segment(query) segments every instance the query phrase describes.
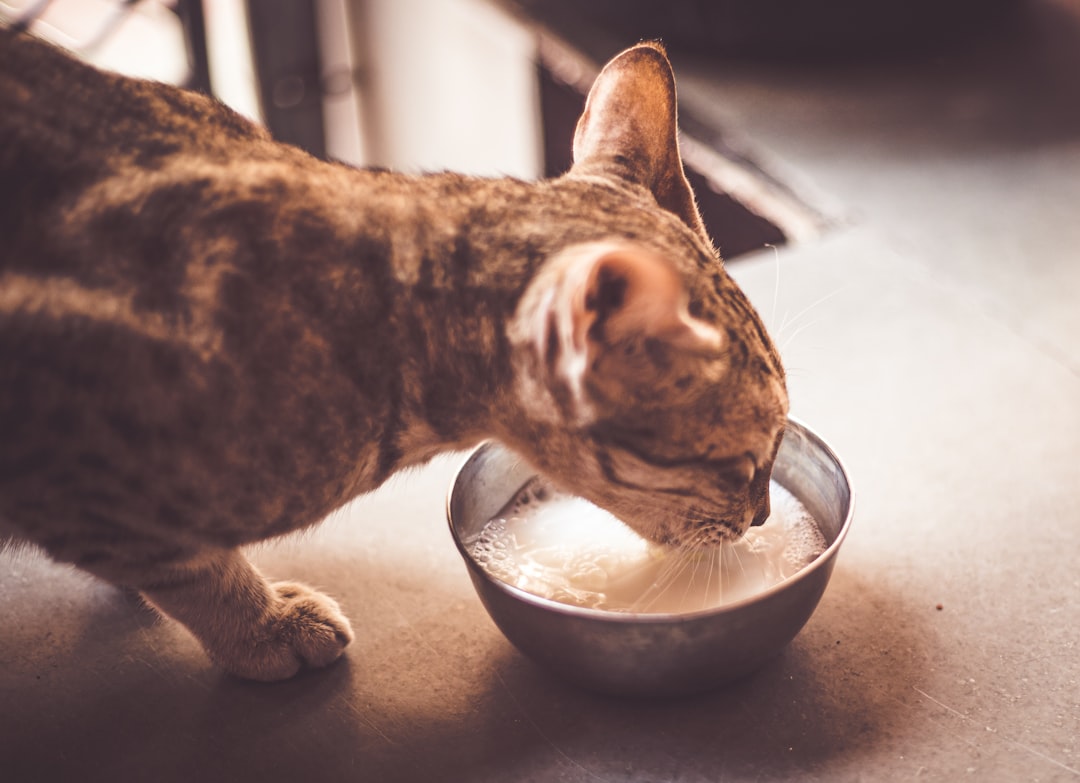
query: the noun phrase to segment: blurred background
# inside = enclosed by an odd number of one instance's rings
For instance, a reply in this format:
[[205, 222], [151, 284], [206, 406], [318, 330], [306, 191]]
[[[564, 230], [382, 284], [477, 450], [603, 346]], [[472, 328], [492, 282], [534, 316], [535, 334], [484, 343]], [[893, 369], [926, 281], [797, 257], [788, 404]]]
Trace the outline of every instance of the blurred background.
[[0, 14], [5, 20], [34, 19], [31, 29], [101, 66], [210, 92], [237, 110], [266, 124], [277, 137], [320, 155], [360, 165], [380, 165], [409, 170], [453, 168], [473, 172], [534, 177], [540, 173], [533, 40], [512, 18], [483, 0], [205, 0], [1, 0]]
[[107, 67], [205, 90], [318, 156], [412, 171], [447, 169], [530, 178], [566, 170], [574, 121], [599, 64], [640, 37], [665, 40], [678, 77], [682, 151], [710, 232], [784, 355], [794, 415], [825, 435], [852, 472], [858, 511], [832, 582], [814, 617], [783, 654], [743, 684], [684, 702], [654, 704], [604, 699], [567, 687], [514, 653], [480, 607], [445, 526], [445, 496], [458, 462], [442, 458], [337, 512], [316, 531], [259, 547], [251, 555], [264, 571], [328, 588], [359, 630], [343, 665], [266, 690], [220, 677], [185, 631], [137, 612], [108, 586], [31, 554], [0, 553], [0, 780], [202, 780], [552, 781], [1020, 781], [1080, 781], [1080, 578], [1074, 565], [1080, 534], [1080, 0], [174, 0], [0, 0], [0, 15]]
[[[0, 20], [21, 25], [102, 67], [205, 91], [268, 127], [276, 137], [317, 155], [361, 166], [382, 166], [410, 172], [445, 170], [529, 179], [560, 174], [570, 166], [571, 135], [599, 61], [583, 50], [562, 45], [549, 22], [582, 32], [594, 26], [610, 38], [596, 38], [603, 59], [639, 39], [662, 37], [672, 46], [738, 55], [750, 51], [753, 38], [774, 33], [754, 29], [744, 11], [739, 42], [732, 37], [730, 19], [715, 16], [722, 5], [696, 0], [679, 4], [646, 2], [615, 3], [503, 2], [469, 0], [0, 0]], [[716, 131], [708, 129], [683, 143], [689, 174], [710, 232], [723, 238], [726, 258], [813, 232], [819, 216], [770, 180], [748, 156], [727, 148]]]
[[[0, 20], [21, 24], [98, 65], [207, 92], [268, 127], [275, 136], [317, 155], [361, 166], [382, 166], [409, 172], [445, 170], [526, 178], [557, 175], [569, 168], [573, 128], [598, 65], [621, 48], [643, 39], [663, 39], [676, 61], [706, 58], [733, 73], [746, 68], [783, 68], [787, 77], [823, 67], [864, 74], [868, 63], [926, 63], [1016, 32], [1010, 25], [1021, 0], [910, 0], [903, 2], [764, 0], [409, 0], [0, 0]], [[799, 188], [779, 166], [703, 112], [682, 112], [683, 154], [707, 225], [728, 260], [758, 249], [816, 236], [834, 220], [826, 200]], [[908, 118], [913, 127], [925, 118]]]

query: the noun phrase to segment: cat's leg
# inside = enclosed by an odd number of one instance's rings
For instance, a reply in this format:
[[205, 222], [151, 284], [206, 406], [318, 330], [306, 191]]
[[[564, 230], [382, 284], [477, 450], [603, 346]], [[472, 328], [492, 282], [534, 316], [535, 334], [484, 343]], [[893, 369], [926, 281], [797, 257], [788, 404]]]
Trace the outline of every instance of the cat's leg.
[[197, 637], [212, 660], [230, 673], [247, 679], [272, 681], [290, 678], [303, 666], [322, 667], [336, 660], [353, 638], [351, 627], [334, 600], [303, 585], [289, 582], [270, 583], [238, 550], [214, 550], [154, 574], [152, 582], [135, 585], [153, 606], [182, 623]]

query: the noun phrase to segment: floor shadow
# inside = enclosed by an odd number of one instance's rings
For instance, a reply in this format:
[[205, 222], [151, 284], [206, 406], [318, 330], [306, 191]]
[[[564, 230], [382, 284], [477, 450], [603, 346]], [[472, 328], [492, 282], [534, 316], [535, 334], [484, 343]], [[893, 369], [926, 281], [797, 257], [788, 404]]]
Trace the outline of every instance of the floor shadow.
[[[470, 781], [719, 779], [791, 779], [847, 755], [852, 760], [903, 740], [910, 684], [937, 652], [923, 609], [913, 608], [903, 596], [882, 591], [871, 579], [839, 568], [814, 617], [787, 649], [752, 676], [720, 690], [682, 699], [645, 701], [598, 696], [565, 684], [524, 658], [499, 634], [476, 601], [395, 587], [393, 613], [352, 600], [358, 639], [343, 662], [274, 686], [243, 682], [214, 671], [185, 631], [171, 625], [147, 625], [146, 616], [117, 595], [115, 609], [106, 613], [113, 638], [86, 634], [77, 645], [43, 663], [41, 674], [11, 680], [0, 714], [0, 761], [14, 780], [256, 780]], [[372, 584], [386, 575], [369, 574]]]
[[905, 729], [907, 707], [903, 698], [919, 670], [933, 657], [932, 637], [923, 621], [924, 611], [907, 605], [902, 597], [881, 593], [871, 581], [838, 572], [820, 608], [806, 629], [781, 655], [744, 680], [711, 693], [675, 700], [643, 701], [591, 695], [562, 684], [517, 655], [507, 655], [493, 667], [490, 698], [518, 717], [523, 730], [504, 723], [489, 729], [506, 735], [533, 734], [537, 752], [547, 755], [562, 772], [613, 776], [631, 769], [640, 780], [670, 779], [677, 772], [692, 779], [744, 774], [761, 779], [788, 779], [842, 755], [861, 756], [884, 744], [894, 744]]
[[[493, 633], [484, 648], [463, 653], [462, 660], [476, 662], [465, 708], [435, 689], [426, 700], [416, 700], [405, 681], [389, 694], [378, 673], [351, 664], [328, 673], [308, 689], [302, 681], [274, 693], [223, 682], [207, 727], [247, 720], [273, 749], [258, 775], [266, 780], [286, 780], [304, 764], [314, 764], [327, 776], [364, 768], [371, 780], [411, 782], [436, 779], [472, 781], [613, 779], [631, 780], [740, 778], [787, 780], [848, 755], [852, 761], [903, 741], [910, 684], [935, 653], [924, 609], [909, 605], [902, 596], [881, 592], [870, 579], [838, 572], [814, 619], [788, 649], [753, 675], [729, 687], [696, 696], [669, 700], [640, 700], [594, 695], [566, 684], [539, 668]], [[300, 746], [312, 752], [315, 762], [295, 754]]]

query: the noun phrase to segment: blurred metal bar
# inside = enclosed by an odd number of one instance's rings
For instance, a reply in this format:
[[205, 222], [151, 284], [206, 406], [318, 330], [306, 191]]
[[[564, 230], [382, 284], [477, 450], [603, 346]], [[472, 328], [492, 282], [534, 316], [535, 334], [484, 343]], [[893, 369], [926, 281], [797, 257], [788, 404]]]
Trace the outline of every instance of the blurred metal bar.
[[26, 32], [34, 23], [48, 8], [51, 4], [53, 0], [38, 0], [35, 4], [28, 8], [9, 25], [9, 29], [15, 32]]
[[183, 28], [190, 71], [185, 86], [189, 88], [209, 95], [213, 94], [212, 83], [210, 74], [204, 10], [202, 0], [177, 0], [175, 9]]
[[319, 157], [326, 157], [325, 129], [322, 107], [321, 72], [314, 3], [309, 0], [247, 0], [248, 13], [254, 64], [265, 123], [275, 138], [298, 146]]

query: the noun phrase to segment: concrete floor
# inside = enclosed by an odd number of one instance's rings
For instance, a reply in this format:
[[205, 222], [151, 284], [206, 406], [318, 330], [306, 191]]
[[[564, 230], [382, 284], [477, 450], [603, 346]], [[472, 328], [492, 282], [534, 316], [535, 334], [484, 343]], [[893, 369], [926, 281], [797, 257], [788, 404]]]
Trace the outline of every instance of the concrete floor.
[[518, 654], [486, 618], [445, 528], [442, 503], [458, 458], [445, 458], [342, 510], [313, 534], [258, 548], [253, 557], [273, 576], [308, 580], [338, 597], [359, 634], [343, 663], [275, 687], [237, 682], [214, 671], [183, 629], [159, 621], [112, 588], [28, 554], [0, 559], [0, 780], [659, 781], [819, 780], [1080, 781], [1080, 310], [1080, 8], [1069, 0], [1042, 0], [993, 38], [960, 43], [934, 56], [845, 68], [741, 64], [675, 56], [685, 110], [718, 125], [838, 219], [820, 238], [732, 264], [732, 270], [778, 335], [789, 369], [794, 412], [830, 440], [854, 476], [857, 516], [819, 610], [785, 652], [750, 678], [718, 692], [662, 703], [598, 697], [561, 684]]

